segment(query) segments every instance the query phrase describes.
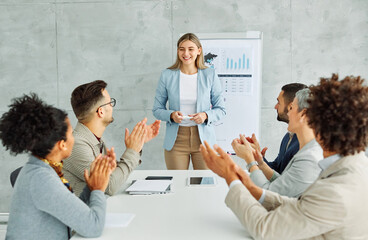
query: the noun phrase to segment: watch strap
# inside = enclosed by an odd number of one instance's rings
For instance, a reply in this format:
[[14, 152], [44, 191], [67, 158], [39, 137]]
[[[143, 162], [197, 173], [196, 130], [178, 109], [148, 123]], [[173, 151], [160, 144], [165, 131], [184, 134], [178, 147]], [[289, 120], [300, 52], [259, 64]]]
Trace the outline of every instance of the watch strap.
[[249, 171], [251, 167], [256, 166], [254, 165], [258, 166], [258, 162], [257, 161], [254, 161], [250, 162], [250, 163], [246, 165], [247, 170]]

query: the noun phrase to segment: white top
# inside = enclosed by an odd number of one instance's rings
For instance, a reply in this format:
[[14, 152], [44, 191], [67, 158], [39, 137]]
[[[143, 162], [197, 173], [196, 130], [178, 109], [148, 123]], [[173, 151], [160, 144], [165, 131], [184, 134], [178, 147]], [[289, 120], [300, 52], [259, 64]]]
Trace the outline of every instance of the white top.
[[[197, 73], [191, 75], [185, 74], [180, 71], [180, 109], [181, 113], [185, 116], [196, 113], [197, 91]], [[193, 121], [188, 119], [183, 119], [181, 123], [178, 125], [183, 126], [194, 126], [198, 125]]]

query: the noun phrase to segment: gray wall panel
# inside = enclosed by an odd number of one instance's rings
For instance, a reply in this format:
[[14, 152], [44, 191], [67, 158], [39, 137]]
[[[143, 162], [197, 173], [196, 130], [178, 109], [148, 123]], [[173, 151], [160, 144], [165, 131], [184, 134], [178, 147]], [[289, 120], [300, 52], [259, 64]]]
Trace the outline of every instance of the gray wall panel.
[[316, 83], [320, 76], [330, 77], [332, 73], [339, 73], [341, 78], [347, 75], [360, 75], [367, 78], [368, 74], [368, 30], [368, 1], [353, 1], [347, 0], [335, 1], [331, 0], [325, 1], [318, 1], [314, 0], [305, 2], [297, 1], [293, 1], [292, 9], [293, 17], [292, 25], [293, 27], [292, 44], [293, 69], [293, 79], [295, 79], [312, 84]]
[[[157, 83], [160, 71], [171, 61], [171, 50], [170, 13], [160, 1], [132, 1], [121, 3], [98, 3], [66, 4], [57, 6], [58, 34], [58, 48], [59, 80], [63, 83], [60, 87], [60, 107], [70, 108], [70, 94], [74, 88], [80, 84], [97, 79], [102, 79], [108, 82], [111, 93], [118, 101], [117, 109], [141, 109], [152, 108], [151, 103], [154, 93], [151, 88]], [[160, 35], [160, 40], [156, 39]]]
[[38, 93], [44, 99], [53, 104], [57, 104], [57, 81], [55, 41], [56, 34], [55, 29], [55, 6], [47, 4], [34, 4], [29, 5], [0, 5], [0, 74], [1, 78], [0, 85], [0, 94], [1, 98], [0, 107], [2, 111], [6, 110], [11, 98], [30, 91]]

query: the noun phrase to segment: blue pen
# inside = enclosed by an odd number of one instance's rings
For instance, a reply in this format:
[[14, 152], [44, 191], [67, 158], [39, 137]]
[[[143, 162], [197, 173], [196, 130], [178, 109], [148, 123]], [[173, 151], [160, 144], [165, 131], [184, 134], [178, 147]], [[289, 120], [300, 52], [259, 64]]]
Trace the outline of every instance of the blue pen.
[[227, 154], [232, 155], [237, 155], [234, 153], [227, 152]]

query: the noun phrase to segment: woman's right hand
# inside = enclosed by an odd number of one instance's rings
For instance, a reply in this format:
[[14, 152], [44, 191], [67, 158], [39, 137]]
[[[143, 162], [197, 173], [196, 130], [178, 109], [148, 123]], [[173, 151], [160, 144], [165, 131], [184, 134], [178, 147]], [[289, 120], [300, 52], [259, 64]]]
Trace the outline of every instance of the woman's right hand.
[[247, 137], [247, 139], [251, 144], [253, 148], [261, 153], [262, 157], [264, 157], [266, 152], [268, 148], [266, 147], [261, 150], [260, 145], [254, 133], [253, 133], [251, 138]]
[[112, 172], [112, 167], [110, 163], [111, 159], [108, 155], [102, 156], [100, 153], [92, 163], [90, 168], [90, 172], [88, 175], [88, 171], [89, 170], [85, 169], [84, 174], [85, 180], [88, 186], [91, 191], [96, 190], [102, 190], [104, 193], [108, 185], [110, 176]]
[[179, 111], [174, 111], [176, 112], [172, 112], [170, 116], [171, 119], [176, 123], [181, 123], [183, 118], [183, 114]]
[[245, 143], [243, 141], [248, 141], [253, 149], [253, 153], [254, 157], [258, 164], [258, 167], [261, 168], [265, 164], [263, 158], [265, 153], [267, 149], [267, 147], [262, 150], [261, 152], [260, 147], [258, 140], [256, 138], [255, 134], [253, 132], [251, 139], [250, 137], [246, 137], [241, 140], [241, 143]]

